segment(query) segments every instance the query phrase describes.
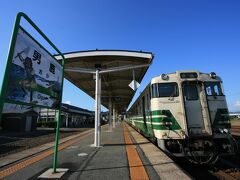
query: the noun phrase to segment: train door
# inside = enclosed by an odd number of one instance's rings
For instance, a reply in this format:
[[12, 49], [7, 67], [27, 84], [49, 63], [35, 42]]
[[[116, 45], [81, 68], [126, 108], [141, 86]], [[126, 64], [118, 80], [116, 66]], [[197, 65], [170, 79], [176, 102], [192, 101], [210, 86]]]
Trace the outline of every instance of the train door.
[[202, 135], [205, 130], [203, 114], [202, 110], [203, 110], [201, 103], [200, 94], [202, 86], [202, 85], [196, 82], [190, 82], [192, 83], [186, 82], [183, 85], [183, 90], [184, 100], [185, 106], [186, 118], [188, 129], [189, 136], [200, 135]]
[[147, 132], [147, 126], [146, 121], [146, 117], [145, 104], [145, 96], [143, 96], [142, 99], [142, 108], [143, 120], [143, 124], [145, 132]]
[[208, 106], [210, 112], [211, 122], [214, 126], [219, 125], [225, 125], [226, 127], [230, 125], [229, 122], [228, 117], [225, 115], [229, 113], [228, 112], [226, 100], [224, 95], [223, 94], [220, 82], [206, 82], [205, 85], [205, 89], [207, 98]]

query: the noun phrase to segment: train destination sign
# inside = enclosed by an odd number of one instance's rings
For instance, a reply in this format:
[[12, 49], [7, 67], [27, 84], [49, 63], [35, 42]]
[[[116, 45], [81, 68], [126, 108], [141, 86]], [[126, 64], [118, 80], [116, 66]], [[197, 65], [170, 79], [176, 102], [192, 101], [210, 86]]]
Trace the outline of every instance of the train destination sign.
[[59, 108], [61, 96], [62, 84], [63, 68], [48, 51], [43, 48], [36, 40], [21, 27], [19, 27], [12, 60], [11, 65], [9, 72], [9, 79], [7, 87], [6, 96], [6, 101], [12, 103], [21, 103], [25, 105], [36, 106], [43, 106], [51, 108]]

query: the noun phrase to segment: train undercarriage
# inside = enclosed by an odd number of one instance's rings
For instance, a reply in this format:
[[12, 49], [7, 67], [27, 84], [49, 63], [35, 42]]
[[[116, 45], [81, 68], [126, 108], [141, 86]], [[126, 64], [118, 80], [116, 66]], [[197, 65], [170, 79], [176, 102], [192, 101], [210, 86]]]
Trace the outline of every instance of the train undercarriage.
[[207, 137], [190, 138], [183, 140], [172, 139], [162, 140], [158, 140], [158, 146], [169, 154], [178, 157], [185, 157], [191, 162], [195, 164], [213, 164], [217, 161], [219, 156], [227, 156], [234, 155], [238, 148], [233, 137], [230, 134], [225, 137], [215, 138], [211, 137], [213, 136]]

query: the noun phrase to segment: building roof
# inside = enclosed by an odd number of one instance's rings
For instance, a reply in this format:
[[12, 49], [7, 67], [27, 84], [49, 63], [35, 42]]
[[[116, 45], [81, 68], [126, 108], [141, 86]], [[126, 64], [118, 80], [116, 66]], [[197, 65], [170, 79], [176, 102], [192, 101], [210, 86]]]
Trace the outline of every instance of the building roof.
[[78, 113], [92, 115], [94, 114], [94, 111], [92, 111], [85, 109], [75, 106], [63, 103], [62, 104], [62, 111], [65, 111], [74, 113]]

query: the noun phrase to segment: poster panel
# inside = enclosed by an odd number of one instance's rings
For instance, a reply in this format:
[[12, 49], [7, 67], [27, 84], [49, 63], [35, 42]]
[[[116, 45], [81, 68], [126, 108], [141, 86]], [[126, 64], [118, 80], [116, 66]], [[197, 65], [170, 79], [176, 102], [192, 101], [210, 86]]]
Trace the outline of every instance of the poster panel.
[[60, 104], [62, 85], [63, 68], [49, 52], [45, 49], [25, 30], [21, 27], [19, 27], [15, 46], [14, 51], [13, 57], [9, 74], [9, 80], [6, 93], [6, 101], [11, 103], [22, 104], [32, 106], [41, 106], [51, 108], [59, 108]]

